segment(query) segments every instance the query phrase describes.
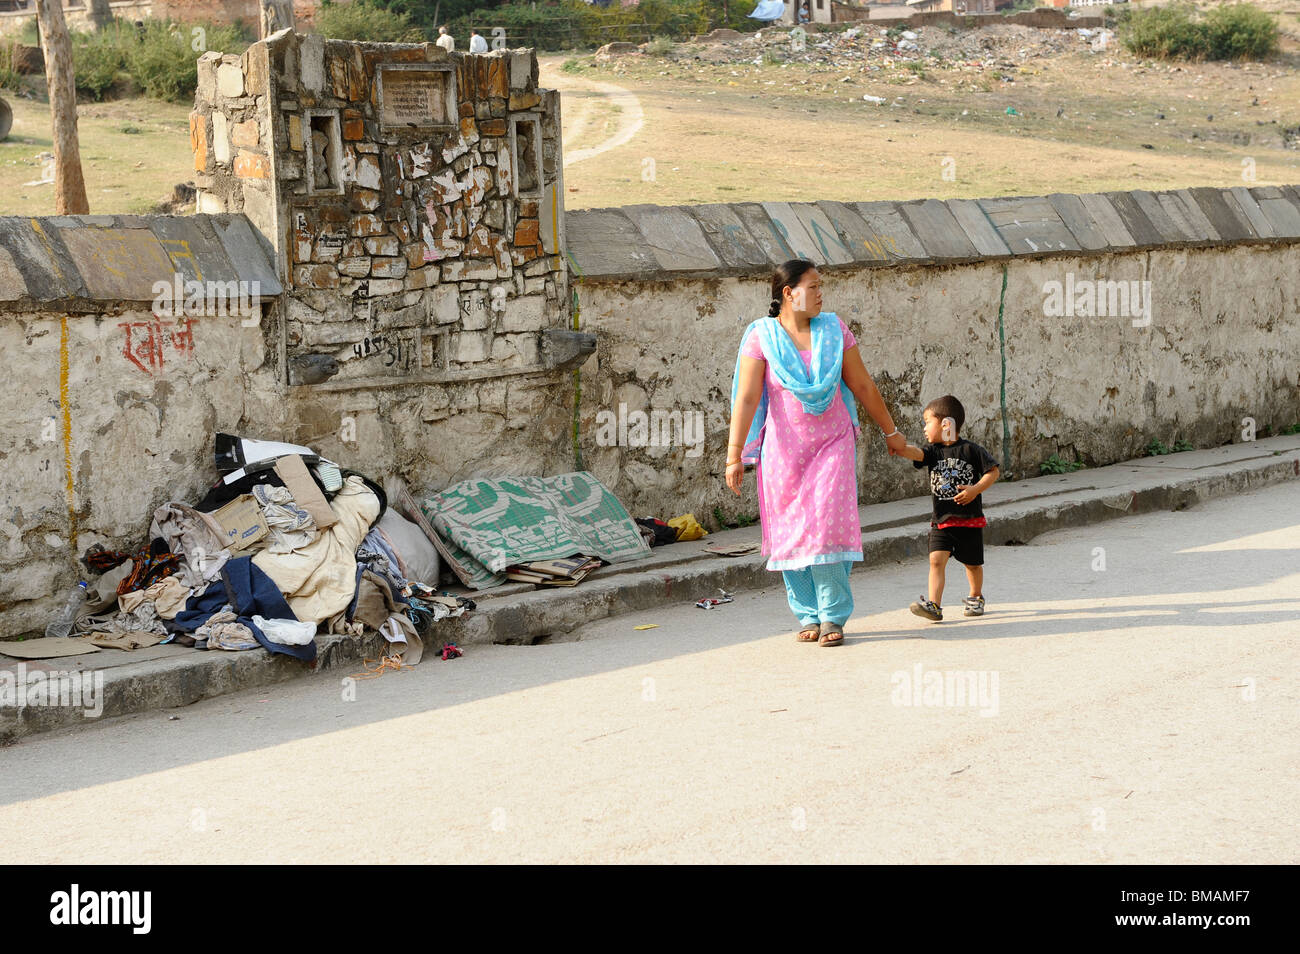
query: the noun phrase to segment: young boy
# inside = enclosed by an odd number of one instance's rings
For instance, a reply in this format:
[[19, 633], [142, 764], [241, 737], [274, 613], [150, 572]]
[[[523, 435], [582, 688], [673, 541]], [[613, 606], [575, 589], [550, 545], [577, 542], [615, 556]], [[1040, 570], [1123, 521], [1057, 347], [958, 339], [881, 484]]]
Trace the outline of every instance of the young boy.
[[957, 397], [946, 395], [928, 403], [923, 412], [925, 438], [929, 442], [922, 448], [909, 444], [898, 454], [913, 461], [916, 468], [928, 467], [932, 494], [933, 517], [929, 537], [930, 564], [928, 597], [921, 597], [909, 607], [914, 614], [935, 621], [942, 620], [941, 601], [945, 583], [945, 567], [950, 555], [965, 566], [971, 594], [963, 601], [965, 616], [982, 616], [986, 602], [982, 593], [983, 571], [983, 528], [986, 524], [979, 495], [998, 479], [999, 467], [986, 448], [958, 437], [964, 418], [964, 409]]

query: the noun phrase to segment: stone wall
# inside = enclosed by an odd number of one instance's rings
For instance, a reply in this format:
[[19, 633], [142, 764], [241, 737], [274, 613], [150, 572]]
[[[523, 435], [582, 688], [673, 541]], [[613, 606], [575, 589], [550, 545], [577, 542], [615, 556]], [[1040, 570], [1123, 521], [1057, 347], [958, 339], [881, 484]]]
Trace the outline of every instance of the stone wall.
[[[283, 32], [239, 55], [204, 54], [191, 130], [202, 213], [193, 217], [95, 216], [0, 220], [0, 343], [6, 362], [23, 367], [32, 385], [13, 410], [14, 439], [0, 443], [0, 460], [16, 472], [40, 474], [36, 484], [12, 485], [4, 508], [0, 636], [41, 626], [63, 588], [83, 574], [74, 561], [92, 542], [125, 549], [143, 543], [153, 509], [169, 499], [195, 501], [217, 477], [210, 453], [215, 431], [297, 442], [376, 479], [400, 475], [417, 492], [439, 490], [467, 476], [565, 472], [574, 466], [572, 373], [595, 343], [571, 332], [569, 281], [560, 253], [564, 241], [558, 93], [538, 88], [532, 51], [448, 55], [433, 45], [345, 44]], [[150, 290], [158, 279], [230, 277], [232, 251], [215, 239], [209, 224], [239, 230], [255, 245], [267, 301], [254, 321], [200, 318], [193, 332], [154, 324]], [[325, 142], [314, 156], [303, 133], [315, 129]]]
[[[11, 399], [0, 411], [0, 461], [11, 476], [0, 507], [0, 636], [40, 628], [62, 589], [81, 575], [74, 558], [95, 542], [122, 549], [142, 544], [153, 508], [170, 499], [195, 500], [217, 476], [209, 454], [215, 431], [296, 442], [377, 479], [398, 474], [418, 492], [439, 490], [468, 476], [561, 473], [580, 463], [604, 478], [636, 515], [756, 511], [753, 493], [737, 501], [721, 485], [734, 354], [745, 323], [766, 311], [771, 267], [794, 256], [814, 260], [825, 274], [826, 306], [848, 321], [900, 427], [917, 439], [921, 405], [950, 390], [968, 404], [967, 433], [1027, 476], [1051, 453], [1097, 465], [1133, 457], [1153, 438], [1206, 446], [1238, 438], [1244, 416], [1277, 429], [1300, 421], [1300, 327], [1294, 283], [1300, 268], [1300, 195], [1293, 186], [938, 201], [641, 206], [564, 213], [558, 93], [538, 88], [532, 51], [448, 55], [431, 45], [351, 44], [283, 32], [237, 56], [204, 54], [191, 130], [204, 215], [0, 219], [0, 350], [10, 371]], [[164, 320], [152, 300], [156, 281], [176, 278], [261, 284], [255, 314]], [[868, 421], [858, 465], [863, 500], [890, 499], [922, 490], [917, 472], [888, 457]], [[1099, 312], [1097, 303], [1131, 285], [1133, 298]]]
[[[128, 549], [140, 545], [154, 508], [169, 499], [198, 500], [213, 481], [212, 434], [240, 427], [275, 383], [271, 310], [281, 290], [263, 240], [241, 216], [0, 217], [0, 350], [6, 367], [6, 400], [0, 403], [0, 464], [7, 478], [0, 494], [0, 636], [41, 628], [61, 593], [79, 577], [74, 559], [93, 543]], [[159, 300], [157, 281], [173, 287], [177, 276], [182, 282], [202, 279], [236, 289], [236, 297], [196, 317]]]
[[[580, 447], [584, 462], [637, 514], [757, 513], [752, 477], [742, 499], [730, 494], [722, 480], [736, 349], [747, 322], [766, 313], [772, 266], [792, 257], [809, 258], [823, 273], [824, 307], [846, 320], [900, 430], [919, 443], [921, 408], [932, 398], [954, 392], [967, 408], [966, 436], [988, 447], [1017, 477], [1038, 476], [1039, 464], [1053, 454], [1095, 466], [1138, 457], [1154, 437], [1171, 446], [1180, 438], [1202, 448], [1241, 439], [1243, 417], [1276, 430], [1300, 422], [1300, 321], [1294, 277], [1300, 273], [1300, 195], [1292, 186], [972, 200], [847, 203], [751, 203], [681, 207], [638, 206], [570, 212], [569, 240], [583, 329], [597, 334], [598, 350], [581, 370]], [[924, 493], [920, 472], [888, 455], [873, 423], [863, 413], [858, 485], [863, 503]], [[1119, 289], [1094, 282], [1147, 282], [1125, 312]], [[701, 422], [699, 439], [676, 423], [694, 418]], [[634, 430], [635, 414], [646, 414], [651, 426]], [[600, 425], [611, 421], [628, 422], [620, 432]], [[1085, 289], [1103, 293], [1089, 307]]]
[[913, 14], [907, 25], [912, 28], [919, 26], [949, 26], [965, 29], [973, 29], [988, 25], [1013, 24], [1046, 29], [1072, 29], [1101, 27], [1105, 21], [1102, 15], [1086, 15], [1070, 19], [1063, 10], [1041, 8], [1012, 14], [959, 14], [949, 11], [937, 11]]
[[[567, 308], [566, 273], [561, 261], [562, 212], [558, 93], [537, 88], [537, 64], [532, 51], [448, 54], [434, 45], [356, 44], [282, 32], [239, 57], [210, 52], [199, 59], [199, 88], [191, 124], [201, 210], [242, 211], [273, 240], [289, 290], [286, 357], [332, 357], [340, 368], [334, 383], [389, 382], [397, 374], [434, 379], [541, 367], [539, 331], [563, 323]], [[433, 99], [433, 111], [418, 129], [402, 111], [400, 97]]]

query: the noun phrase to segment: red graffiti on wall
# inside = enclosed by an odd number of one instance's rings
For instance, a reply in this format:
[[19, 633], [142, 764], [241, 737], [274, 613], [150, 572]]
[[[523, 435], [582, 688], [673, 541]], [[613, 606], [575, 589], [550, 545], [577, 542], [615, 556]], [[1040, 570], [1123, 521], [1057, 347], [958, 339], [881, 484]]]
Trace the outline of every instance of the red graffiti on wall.
[[154, 316], [152, 320], [119, 323], [118, 327], [124, 330], [123, 355], [144, 373], [152, 375], [164, 366], [164, 355], [168, 345], [181, 357], [192, 359], [194, 351], [194, 318], [188, 317], [165, 319]]

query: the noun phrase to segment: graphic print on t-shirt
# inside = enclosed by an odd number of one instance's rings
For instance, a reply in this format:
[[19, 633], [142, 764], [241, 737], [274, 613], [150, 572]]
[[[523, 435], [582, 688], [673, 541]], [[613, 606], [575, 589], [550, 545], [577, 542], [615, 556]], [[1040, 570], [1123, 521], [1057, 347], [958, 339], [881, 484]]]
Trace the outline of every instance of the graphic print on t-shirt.
[[974, 468], [969, 462], [958, 458], [948, 457], [939, 459], [930, 469], [930, 479], [932, 494], [940, 500], [954, 499], [959, 492], [959, 485], [972, 485], [976, 482]]

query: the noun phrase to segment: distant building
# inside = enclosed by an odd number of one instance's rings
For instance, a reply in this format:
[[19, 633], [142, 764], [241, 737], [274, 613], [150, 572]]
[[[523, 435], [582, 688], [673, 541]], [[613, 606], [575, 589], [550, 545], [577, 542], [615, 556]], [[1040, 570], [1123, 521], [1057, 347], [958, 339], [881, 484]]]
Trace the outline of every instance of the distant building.
[[907, 6], [905, 0], [874, 0], [864, 5], [866, 16], [861, 19], [876, 20], [890, 20], [905, 19], [911, 16], [914, 11]]
[[995, 0], [907, 0], [906, 5], [912, 12], [951, 12], [957, 15], [986, 15], [995, 13]]
[[831, 0], [785, 0], [785, 12], [782, 18], [781, 23], [792, 25], [799, 23], [832, 23], [833, 19]]

